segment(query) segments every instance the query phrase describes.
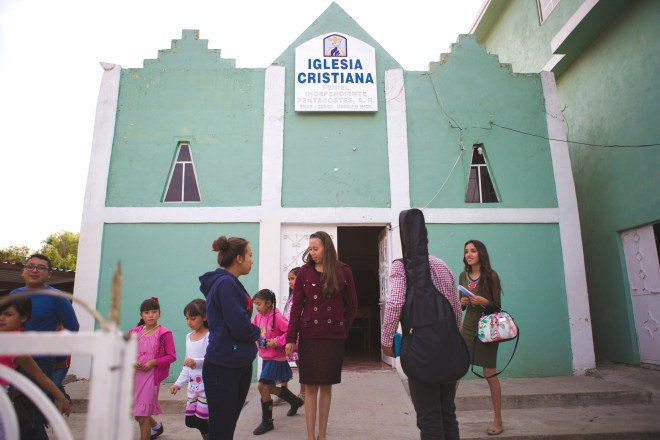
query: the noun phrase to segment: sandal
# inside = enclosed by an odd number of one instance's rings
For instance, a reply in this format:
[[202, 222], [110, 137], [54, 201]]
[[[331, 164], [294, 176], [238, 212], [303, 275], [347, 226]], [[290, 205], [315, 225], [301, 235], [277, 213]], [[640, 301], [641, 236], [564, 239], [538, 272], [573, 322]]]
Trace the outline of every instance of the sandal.
[[494, 436], [499, 435], [505, 430], [502, 429], [504, 428], [500, 426], [499, 428], [491, 426], [491, 427], [486, 430], [486, 434]]

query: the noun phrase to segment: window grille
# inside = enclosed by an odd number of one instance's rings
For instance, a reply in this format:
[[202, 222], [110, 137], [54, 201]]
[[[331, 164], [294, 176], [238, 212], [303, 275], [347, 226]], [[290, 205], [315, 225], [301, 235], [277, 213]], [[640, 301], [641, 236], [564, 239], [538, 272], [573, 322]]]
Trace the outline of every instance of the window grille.
[[495, 203], [499, 201], [487, 166], [484, 148], [482, 144], [473, 145], [473, 151], [469, 175], [465, 203]]
[[180, 143], [177, 149], [176, 158], [171, 170], [164, 202], [200, 202], [200, 197], [194, 164], [192, 158], [191, 146], [187, 143]]

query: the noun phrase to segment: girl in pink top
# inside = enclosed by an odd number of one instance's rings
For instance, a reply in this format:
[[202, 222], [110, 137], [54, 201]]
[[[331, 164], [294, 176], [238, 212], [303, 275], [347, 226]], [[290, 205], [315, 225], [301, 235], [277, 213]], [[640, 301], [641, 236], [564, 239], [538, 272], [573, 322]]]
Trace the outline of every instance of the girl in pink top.
[[134, 417], [139, 424], [141, 440], [150, 440], [160, 435], [164, 430], [163, 425], [157, 422], [152, 416], [163, 413], [158, 401], [159, 384], [169, 375], [170, 364], [176, 360], [176, 352], [172, 332], [157, 322], [160, 316], [160, 307], [156, 296], [142, 302], [140, 309], [140, 315], [141, 319], [137, 326], [128, 332], [138, 335], [138, 354], [135, 366], [136, 371], [134, 393]]
[[304, 401], [295, 395], [287, 388], [276, 385], [290, 381], [293, 375], [285, 354], [286, 336], [288, 328], [288, 321], [275, 306], [276, 300], [275, 294], [270, 289], [262, 289], [254, 297], [254, 304], [258, 313], [254, 316], [253, 323], [260, 328], [260, 337], [257, 342], [259, 355], [263, 360], [262, 370], [258, 387], [261, 396], [262, 414], [262, 423], [253, 431], [253, 435], [260, 435], [274, 429], [272, 414], [272, 405], [271, 394], [277, 395], [292, 406], [286, 414], [293, 417], [299, 408], [304, 405]]

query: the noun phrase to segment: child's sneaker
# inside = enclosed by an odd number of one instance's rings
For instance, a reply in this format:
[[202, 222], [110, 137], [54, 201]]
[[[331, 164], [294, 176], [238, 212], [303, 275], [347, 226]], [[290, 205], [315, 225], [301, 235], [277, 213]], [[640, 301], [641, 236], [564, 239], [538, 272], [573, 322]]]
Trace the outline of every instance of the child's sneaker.
[[164, 426], [161, 422], [157, 428], [151, 430], [151, 433], [150, 440], [153, 440], [159, 436], [164, 432]]

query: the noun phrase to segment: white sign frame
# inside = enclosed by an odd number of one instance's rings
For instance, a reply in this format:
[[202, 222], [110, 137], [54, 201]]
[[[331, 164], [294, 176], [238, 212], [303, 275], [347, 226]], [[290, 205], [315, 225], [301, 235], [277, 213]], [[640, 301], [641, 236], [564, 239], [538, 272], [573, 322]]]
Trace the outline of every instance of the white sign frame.
[[376, 58], [374, 48], [360, 40], [345, 33], [331, 32], [309, 40], [295, 49], [295, 110], [302, 112], [378, 112]]

